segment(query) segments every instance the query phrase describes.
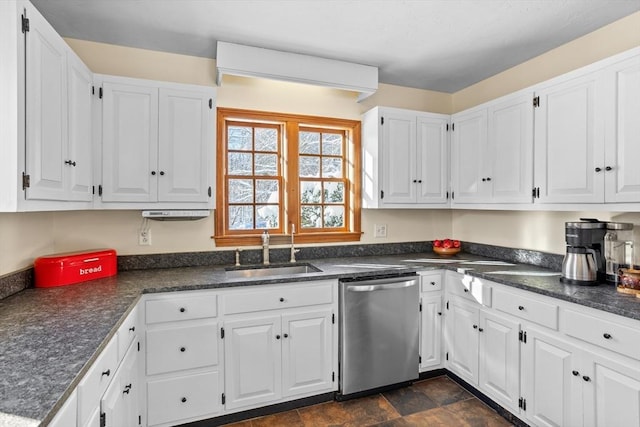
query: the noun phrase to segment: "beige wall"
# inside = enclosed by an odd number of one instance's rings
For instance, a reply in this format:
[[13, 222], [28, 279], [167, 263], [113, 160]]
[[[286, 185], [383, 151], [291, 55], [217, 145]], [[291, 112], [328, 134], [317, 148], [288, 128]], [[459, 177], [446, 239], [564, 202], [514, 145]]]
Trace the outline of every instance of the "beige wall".
[[[355, 93], [288, 83], [226, 76], [218, 92], [219, 106], [358, 119], [361, 113], [376, 105], [380, 105], [445, 113], [451, 113], [497, 97], [630, 48], [640, 45], [640, 13], [636, 13], [592, 33], [452, 95], [443, 93], [382, 84], [376, 94], [358, 105]], [[153, 246], [137, 246], [137, 231], [142, 223], [139, 211], [81, 211], [62, 212], [0, 214], [0, 275], [30, 265], [36, 256], [47, 253], [113, 246], [120, 254], [132, 254], [215, 250], [212, 240], [213, 218], [191, 222], [153, 222], [151, 227]], [[578, 212], [521, 212], [425, 210], [364, 210], [362, 219], [363, 243], [377, 243], [427, 240], [450, 235], [459, 239], [497, 245], [519, 247], [558, 253], [564, 252], [563, 223], [586, 215]], [[194, 84], [215, 85], [215, 60], [67, 39], [69, 44], [94, 72]], [[630, 221], [640, 225], [640, 216], [631, 214], [619, 215], [601, 212], [592, 216]], [[387, 239], [376, 239], [372, 236], [373, 224], [388, 224]]]

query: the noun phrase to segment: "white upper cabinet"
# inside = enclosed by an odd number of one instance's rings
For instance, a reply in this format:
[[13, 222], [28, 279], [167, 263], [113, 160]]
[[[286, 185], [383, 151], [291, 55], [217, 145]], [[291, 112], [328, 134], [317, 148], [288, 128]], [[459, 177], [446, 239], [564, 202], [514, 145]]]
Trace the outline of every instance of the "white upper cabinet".
[[605, 144], [604, 163], [599, 167], [604, 167], [605, 183], [605, 202], [640, 202], [640, 169], [634, 159], [640, 159], [640, 53], [636, 56], [613, 65], [605, 70], [606, 87], [608, 96], [605, 120]]
[[363, 208], [395, 208], [448, 207], [448, 142], [447, 129], [450, 116], [401, 109], [377, 107], [363, 114]]
[[26, 101], [26, 173], [29, 177], [29, 184], [26, 190], [26, 199], [66, 200], [66, 188], [64, 180], [67, 156], [67, 82], [66, 45], [64, 41], [30, 3], [25, 3], [25, 13], [29, 23], [29, 28], [26, 32], [26, 77], [25, 81]]
[[531, 203], [533, 183], [533, 98], [532, 92], [523, 92], [507, 96], [475, 108], [456, 114], [452, 118], [452, 174], [453, 204], [478, 203]]
[[212, 204], [213, 192], [211, 180], [214, 174], [210, 169], [215, 162], [214, 109], [215, 91], [211, 88], [108, 76], [100, 76], [102, 83], [102, 109], [101, 122], [102, 174], [97, 179], [103, 208], [188, 207], [208, 208]]
[[0, 114], [3, 125], [2, 136], [1, 185], [0, 211], [58, 210], [91, 208], [92, 196], [92, 148], [91, 93], [93, 75], [31, 3], [24, 1], [3, 2], [0, 12], [2, 29], [0, 49], [3, 61]]
[[557, 82], [541, 87], [535, 91], [540, 104], [535, 110], [535, 178], [537, 203], [603, 203], [604, 175], [602, 160], [604, 137], [604, 110], [602, 79], [600, 71], [582, 76]]
[[615, 207], [624, 209], [624, 203], [640, 203], [640, 170], [628, 160], [640, 157], [640, 123], [637, 119], [640, 114], [640, 49], [635, 49], [540, 85], [536, 90], [540, 105], [535, 110], [535, 178], [536, 203], [573, 204], [620, 203]]
[[484, 158], [487, 154], [487, 114], [486, 109], [473, 110], [459, 113], [452, 116], [452, 192], [452, 204], [463, 203], [481, 202], [487, 199], [487, 186], [481, 185], [483, 177], [487, 176], [484, 166]]

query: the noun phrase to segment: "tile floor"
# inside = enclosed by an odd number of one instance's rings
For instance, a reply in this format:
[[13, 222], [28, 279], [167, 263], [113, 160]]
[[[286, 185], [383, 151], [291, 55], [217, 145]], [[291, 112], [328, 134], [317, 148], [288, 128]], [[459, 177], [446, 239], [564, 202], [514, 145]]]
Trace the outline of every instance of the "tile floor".
[[333, 401], [226, 425], [226, 427], [348, 427], [365, 426], [386, 427], [428, 426], [493, 427], [511, 426], [509, 422], [446, 376], [442, 376], [417, 382], [411, 386], [362, 398], [340, 402]]

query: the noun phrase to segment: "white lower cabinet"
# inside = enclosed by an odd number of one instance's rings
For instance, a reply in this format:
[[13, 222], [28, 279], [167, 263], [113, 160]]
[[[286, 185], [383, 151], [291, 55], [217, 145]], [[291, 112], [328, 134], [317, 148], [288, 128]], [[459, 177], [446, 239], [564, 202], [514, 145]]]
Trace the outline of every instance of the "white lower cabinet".
[[50, 423], [49, 422], [49, 427], [68, 427], [77, 425], [77, 390], [74, 390], [68, 398]]
[[479, 368], [479, 335], [478, 337], [479, 314], [480, 308], [476, 305], [465, 301], [457, 297], [450, 297], [447, 302], [446, 338], [447, 344], [447, 351], [446, 356], [448, 368], [457, 375], [472, 385], [477, 386], [478, 382]]
[[420, 355], [419, 370], [422, 372], [441, 367], [442, 365], [442, 272], [425, 271], [419, 273], [421, 282], [420, 305]]
[[100, 402], [101, 416], [100, 426], [105, 427], [136, 426], [140, 423], [139, 397], [140, 393], [139, 371], [137, 366], [138, 358], [138, 346], [134, 345], [129, 348], [116, 373]]
[[498, 403], [512, 412], [517, 413], [520, 394], [520, 344], [519, 340], [520, 322], [487, 310], [481, 310], [479, 322], [479, 388]]
[[527, 329], [527, 343], [522, 345], [523, 358], [522, 371], [523, 391], [522, 411], [529, 423], [536, 426], [577, 426], [582, 425], [581, 400], [581, 381], [577, 348], [556, 334], [545, 332], [536, 328], [532, 327]]
[[324, 281], [309, 284], [302, 284], [298, 287], [276, 286], [269, 289], [231, 291], [222, 297], [226, 315], [224, 323], [225, 385], [225, 410], [232, 411], [248, 409], [268, 404], [337, 390], [337, 331], [335, 320], [337, 309], [337, 281]]

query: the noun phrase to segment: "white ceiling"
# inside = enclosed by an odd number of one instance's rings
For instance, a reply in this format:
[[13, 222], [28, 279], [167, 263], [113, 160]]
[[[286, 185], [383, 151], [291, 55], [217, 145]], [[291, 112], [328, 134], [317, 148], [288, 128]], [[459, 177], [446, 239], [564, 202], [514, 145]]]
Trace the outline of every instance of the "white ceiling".
[[538, 55], [632, 13], [640, 10], [640, 0], [31, 0], [37, 8], [62, 36], [134, 47], [205, 57], [215, 58], [217, 40], [353, 62], [380, 67], [380, 82], [446, 92], [454, 92]]

